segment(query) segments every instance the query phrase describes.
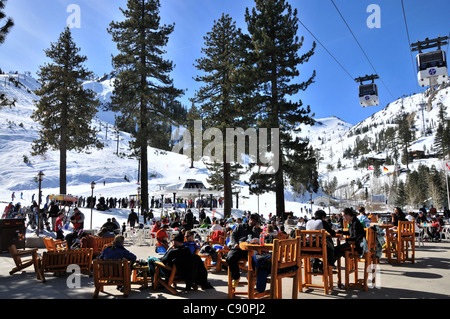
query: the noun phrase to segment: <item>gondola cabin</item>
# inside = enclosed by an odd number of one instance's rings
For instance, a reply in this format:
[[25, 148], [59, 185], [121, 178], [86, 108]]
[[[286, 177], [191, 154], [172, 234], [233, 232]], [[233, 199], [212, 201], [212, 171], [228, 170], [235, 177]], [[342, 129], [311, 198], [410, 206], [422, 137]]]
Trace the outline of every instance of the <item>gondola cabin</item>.
[[364, 107], [370, 106], [374, 106], [379, 104], [379, 100], [377, 86], [374, 82], [369, 84], [363, 84], [359, 86], [359, 95], [360, 105]]
[[447, 61], [446, 56], [446, 52], [442, 50], [437, 50], [432, 52], [420, 53], [416, 56], [417, 67], [418, 71], [418, 82], [422, 87], [445, 83], [448, 79]]

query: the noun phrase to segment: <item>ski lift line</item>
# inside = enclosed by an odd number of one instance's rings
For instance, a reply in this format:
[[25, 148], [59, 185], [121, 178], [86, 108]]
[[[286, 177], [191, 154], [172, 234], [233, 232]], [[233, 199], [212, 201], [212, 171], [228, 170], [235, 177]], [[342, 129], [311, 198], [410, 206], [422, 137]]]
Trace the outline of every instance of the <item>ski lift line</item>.
[[[345, 19], [337, 6], [333, 0], [331, 0], [332, 3], [344, 22], [353, 37], [363, 53], [366, 58], [371, 66], [375, 73], [375, 74], [379, 74], [378, 73], [364, 50], [354, 34], [350, 27]], [[380, 80], [393, 99], [395, 99], [393, 95], [382, 79], [380, 77]]]
[[418, 80], [416, 75], [416, 71], [415, 67], [414, 58], [411, 50], [409, 49], [411, 45], [411, 42], [408, 27], [405, 10], [404, 3], [404, 2], [405, 1], [401, 0], [401, 2], [403, 14], [405, 26], [408, 40], [408, 47], [410, 54], [412, 65], [414, 77], [416, 78], [416, 82], [415, 80], [417, 91], [420, 92], [420, 90]]
[[344, 71], [353, 81], [354, 78], [343, 66], [331, 53], [311, 31], [304, 25], [300, 19], [297, 20], [300, 22], [300, 23], [311, 35], [324, 49], [335, 61]]

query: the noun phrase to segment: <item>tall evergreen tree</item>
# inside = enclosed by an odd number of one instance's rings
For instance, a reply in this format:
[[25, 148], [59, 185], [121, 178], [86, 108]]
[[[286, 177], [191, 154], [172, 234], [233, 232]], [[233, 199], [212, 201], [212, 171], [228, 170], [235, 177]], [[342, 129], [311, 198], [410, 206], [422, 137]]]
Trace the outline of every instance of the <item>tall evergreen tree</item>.
[[402, 146], [404, 151], [404, 162], [409, 169], [409, 149], [414, 138], [414, 134], [411, 128], [411, 118], [410, 114], [405, 113], [401, 113], [399, 117], [396, 122], [398, 126], [397, 137], [398, 144]]
[[[9, 17], [6, 17], [6, 15], [3, 11], [5, 7], [7, 0], [0, 0], [0, 45], [4, 43], [6, 36], [14, 25], [13, 19]], [[1, 93], [0, 96], [0, 107], [1, 109], [3, 106], [7, 106], [11, 107], [15, 105], [13, 104], [17, 101], [8, 99], [8, 98], [5, 93]], [[2, 20], [5, 19], [6, 18], [6, 20], [3, 24]]]
[[[14, 25], [14, 20], [10, 17], [6, 17], [6, 14], [2, 11], [5, 7], [7, 0], [0, 0], [0, 41], [0, 45], [4, 43], [6, 36]], [[5, 23], [1, 22], [4, 19], [6, 19]]]
[[445, 117], [447, 116], [446, 112], [442, 103], [439, 104], [438, 123], [438, 128], [437, 126], [434, 142], [434, 146], [438, 151], [441, 158], [445, 158], [446, 156], [450, 155], [450, 125], [449, 120]]
[[[203, 72], [194, 79], [205, 84], [196, 93], [193, 102], [198, 103], [204, 129], [211, 128], [218, 128], [223, 134], [229, 128], [245, 127], [250, 116], [251, 109], [245, 106], [246, 86], [242, 70], [244, 69], [243, 64], [245, 49], [244, 39], [241, 30], [237, 28], [235, 23], [229, 15], [223, 14], [220, 19], [216, 21], [211, 31], [204, 36], [205, 46], [202, 50], [204, 56], [196, 60], [196, 68]], [[228, 158], [226, 143], [222, 143], [223, 172], [224, 216], [231, 216], [232, 200], [232, 188], [231, 163]]]
[[400, 207], [403, 208], [407, 203], [407, 198], [405, 186], [405, 183], [401, 180], [398, 184], [397, 191], [397, 195], [395, 201], [395, 205]]
[[82, 65], [88, 58], [79, 54], [80, 50], [73, 41], [70, 29], [66, 27], [56, 43], [51, 43], [50, 48], [45, 50], [46, 56], [54, 62], [40, 66], [38, 73], [41, 88], [34, 92], [41, 98], [36, 103], [36, 108], [31, 117], [41, 125], [40, 138], [34, 141], [32, 147], [32, 155], [44, 154], [50, 149], [60, 151], [60, 194], [66, 194], [67, 176], [66, 178], [67, 151], [74, 150], [79, 152], [91, 147], [102, 148], [103, 144], [98, 140], [96, 135], [97, 131], [91, 127], [91, 121], [95, 116], [100, 104], [92, 90], [85, 90], [82, 85], [82, 81], [89, 79], [93, 74]]
[[298, 132], [300, 123], [312, 124], [309, 106], [305, 109], [301, 100], [294, 101], [290, 100], [301, 91], [305, 91], [315, 78], [315, 71], [307, 81], [303, 82], [298, 81], [299, 72], [298, 66], [308, 61], [314, 52], [315, 42], [311, 49], [301, 56], [297, 55], [303, 44], [303, 36], [300, 40], [297, 35], [298, 25], [297, 10], [292, 8], [285, 0], [255, 0], [256, 6], [250, 11], [247, 7], [245, 17], [251, 39], [254, 62], [254, 79], [258, 87], [258, 96], [256, 101], [260, 110], [260, 116], [259, 120], [262, 126], [280, 129], [278, 159], [279, 167], [273, 176], [270, 188], [275, 188], [277, 215], [281, 215], [285, 212], [284, 191], [284, 177], [295, 176], [298, 165], [307, 165], [313, 170], [316, 166], [316, 159], [312, 157], [307, 141], [303, 141], [298, 137], [293, 136], [292, 132]]
[[148, 209], [148, 144], [155, 132], [155, 123], [170, 123], [175, 115], [170, 112], [170, 102], [183, 93], [174, 87], [170, 74], [174, 67], [172, 61], [164, 59], [164, 47], [168, 44], [169, 35], [174, 31], [174, 25], [161, 25], [159, 13], [160, 1], [156, 0], [127, 0], [127, 9], [120, 9], [126, 20], [118, 22], [112, 22], [108, 30], [117, 46], [119, 53], [113, 59], [113, 65], [119, 72], [116, 78], [111, 104], [111, 109], [122, 114], [116, 117], [116, 124], [120, 127], [135, 127], [133, 134], [135, 138], [134, 146], [140, 159], [142, 182], [141, 180], [142, 205], [143, 209]]

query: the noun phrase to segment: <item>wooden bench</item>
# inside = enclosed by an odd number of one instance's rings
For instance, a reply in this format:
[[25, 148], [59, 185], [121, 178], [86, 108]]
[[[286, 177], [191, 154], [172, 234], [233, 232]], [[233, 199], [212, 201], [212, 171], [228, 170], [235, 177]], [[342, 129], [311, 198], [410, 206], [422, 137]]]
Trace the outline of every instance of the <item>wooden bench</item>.
[[42, 282], [46, 282], [44, 274], [50, 272], [57, 273], [66, 272], [69, 265], [75, 264], [79, 266], [81, 271], [87, 272], [90, 277], [91, 275], [92, 262], [93, 254], [93, 248], [86, 248], [84, 249], [74, 249], [66, 251], [54, 252], [44, 252], [42, 258], [41, 263], [40, 272], [42, 276]]

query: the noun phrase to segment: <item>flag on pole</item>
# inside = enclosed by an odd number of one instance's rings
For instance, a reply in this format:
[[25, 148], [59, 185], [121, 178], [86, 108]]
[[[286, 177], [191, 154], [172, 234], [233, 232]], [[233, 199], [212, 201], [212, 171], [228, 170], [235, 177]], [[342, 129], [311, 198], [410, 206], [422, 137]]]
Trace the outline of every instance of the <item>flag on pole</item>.
[[388, 171], [388, 168], [384, 167], [383, 168], [384, 171]]

